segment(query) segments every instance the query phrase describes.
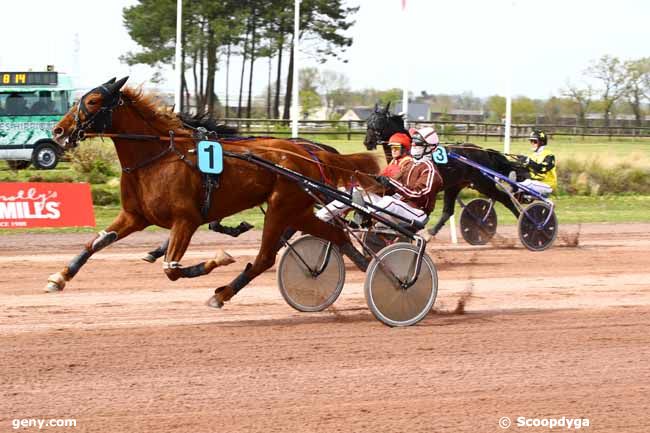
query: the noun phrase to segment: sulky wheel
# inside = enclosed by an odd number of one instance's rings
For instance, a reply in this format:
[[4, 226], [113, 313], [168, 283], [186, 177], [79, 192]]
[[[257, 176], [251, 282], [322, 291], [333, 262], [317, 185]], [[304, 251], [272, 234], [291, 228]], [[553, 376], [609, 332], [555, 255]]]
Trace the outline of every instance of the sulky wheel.
[[322, 239], [307, 235], [295, 240], [284, 250], [277, 269], [277, 279], [280, 292], [289, 305], [302, 312], [313, 312], [322, 311], [336, 301], [342, 290], [345, 280], [345, 269], [343, 259], [337, 247], [332, 245], [327, 258], [328, 242]]
[[484, 245], [488, 243], [496, 233], [497, 223], [497, 215], [494, 209], [493, 204], [489, 199], [478, 198], [469, 202], [463, 209], [460, 216], [460, 223], [461, 233], [466, 242], [472, 245]]
[[533, 202], [524, 209], [519, 217], [518, 230], [519, 228], [519, 237], [523, 245], [528, 249], [532, 251], [542, 251], [550, 247], [556, 239], [558, 226], [557, 218], [551, 207], [547, 204], [542, 202]]
[[368, 306], [376, 318], [388, 326], [407, 326], [415, 324], [424, 318], [431, 311], [437, 295], [437, 272], [435, 266], [429, 256], [424, 254], [421, 263], [419, 274], [414, 284], [407, 288], [401, 287], [401, 282], [407, 281], [414, 272], [418, 250], [416, 246], [408, 243], [395, 243], [384, 248], [377, 254], [377, 258], [372, 260], [367, 270], [365, 285], [365, 295]]

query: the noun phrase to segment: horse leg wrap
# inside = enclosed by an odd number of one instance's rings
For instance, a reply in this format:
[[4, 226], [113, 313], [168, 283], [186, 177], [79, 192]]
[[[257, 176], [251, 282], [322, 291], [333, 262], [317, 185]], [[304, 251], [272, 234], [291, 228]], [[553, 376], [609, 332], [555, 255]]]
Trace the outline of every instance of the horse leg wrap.
[[149, 262], [149, 263], [153, 263], [159, 258], [165, 255], [167, 251], [169, 244], [169, 237], [166, 241], [157, 248], [147, 253], [143, 258], [143, 260]]
[[427, 231], [430, 235], [435, 236], [446, 223], [450, 217], [452, 215], [443, 211], [439, 220], [434, 226]]
[[214, 221], [209, 224], [209, 229], [215, 232], [225, 234], [232, 237], [237, 237], [241, 234], [246, 232], [253, 228], [254, 226], [244, 221], [242, 222], [236, 227], [222, 226], [219, 221]]
[[366, 271], [369, 263], [367, 259], [349, 242], [340, 247], [341, 252], [349, 258], [358, 268], [364, 272]]
[[112, 231], [113, 232], [100, 231], [97, 238], [93, 241], [90, 247], [91, 252], [94, 253], [99, 251], [117, 240], [118, 236], [116, 232]]
[[282, 233], [281, 238], [276, 246], [277, 251], [278, 250], [284, 246], [296, 232], [298, 230], [292, 229], [294, 228], [289, 227]]
[[98, 237], [93, 240], [91, 244], [86, 246], [86, 248], [69, 263], [65, 272], [66, 280], [72, 279], [80, 269], [94, 253], [99, 251], [117, 240], [118, 236], [116, 232], [112, 232], [108, 233], [104, 231], [98, 232]]
[[252, 280], [245, 274], [252, 268], [252, 263], [248, 263], [246, 266], [244, 271], [232, 281], [230, 285], [233, 289], [233, 293], [236, 294]]
[[208, 273], [205, 266], [205, 262], [198, 264], [193, 266], [180, 268], [181, 276], [184, 278], [192, 278], [204, 275]]
[[175, 281], [182, 277], [182, 265], [177, 261], [173, 261], [169, 262], [163, 261], [163, 269], [165, 274], [171, 281]]
[[86, 249], [70, 261], [67, 267], [66, 275], [68, 280], [73, 278], [82, 266], [85, 264], [92, 254], [93, 253], [89, 250]]

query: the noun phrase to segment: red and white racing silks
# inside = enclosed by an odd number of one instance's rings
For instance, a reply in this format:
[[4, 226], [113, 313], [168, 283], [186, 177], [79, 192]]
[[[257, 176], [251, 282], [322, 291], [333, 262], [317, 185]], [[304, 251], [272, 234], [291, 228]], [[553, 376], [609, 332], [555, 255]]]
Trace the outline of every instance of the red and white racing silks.
[[403, 201], [410, 206], [422, 210], [428, 215], [433, 209], [438, 188], [434, 188], [435, 178], [440, 175], [436, 170], [434, 164], [430, 159], [416, 161], [412, 160], [405, 164], [397, 177], [390, 179], [391, 183], [403, 197]]

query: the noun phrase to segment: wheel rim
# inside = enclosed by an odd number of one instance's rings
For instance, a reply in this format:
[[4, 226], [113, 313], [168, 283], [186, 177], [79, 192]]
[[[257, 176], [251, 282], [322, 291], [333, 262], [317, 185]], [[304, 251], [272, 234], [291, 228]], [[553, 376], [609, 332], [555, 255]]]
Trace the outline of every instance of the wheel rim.
[[497, 222], [497, 217], [496, 213], [488, 200], [480, 199], [476, 199], [469, 202], [462, 211], [460, 219], [461, 233], [464, 239], [471, 245], [483, 245], [490, 241], [496, 232]]
[[417, 254], [415, 247], [408, 245], [402, 246], [395, 245], [388, 247], [378, 256], [382, 264], [374, 260], [366, 281], [366, 290], [369, 306], [377, 318], [384, 323], [391, 326], [407, 326], [418, 322], [428, 314], [432, 307], [437, 294], [437, 277], [435, 268], [428, 257], [423, 258], [420, 271], [416, 282], [407, 289], [400, 288], [387, 271], [393, 272], [401, 281], [406, 280], [413, 271]]
[[549, 217], [551, 210], [547, 205], [540, 203], [533, 203], [522, 212], [519, 224], [520, 238], [525, 247], [534, 251], [540, 251], [549, 247], [555, 240], [557, 233], [557, 219], [554, 213]]
[[52, 166], [56, 158], [55, 152], [49, 148], [45, 148], [38, 151], [37, 158], [38, 164], [43, 167], [48, 167]]
[[310, 236], [297, 239], [292, 245], [295, 252], [288, 248], [283, 254], [278, 270], [278, 282], [282, 295], [289, 304], [300, 311], [308, 312], [321, 311], [333, 303], [338, 297], [342, 289], [345, 279], [345, 271], [343, 259], [337, 249], [333, 247], [330, 253], [330, 258], [322, 273], [314, 277], [305, 267], [303, 263], [295, 254], [299, 254], [303, 261], [312, 269], [317, 269], [324, 259], [327, 245], [326, 241]]

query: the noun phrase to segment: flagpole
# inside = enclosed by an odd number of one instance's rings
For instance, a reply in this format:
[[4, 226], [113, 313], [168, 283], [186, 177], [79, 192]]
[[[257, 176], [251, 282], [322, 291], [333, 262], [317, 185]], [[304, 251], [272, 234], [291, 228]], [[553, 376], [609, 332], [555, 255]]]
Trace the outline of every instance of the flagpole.
[[175, 111], [179, 112], [181, 107], [181, 98], [182, 76], [182, 66], [181, 64], [182, 60], [181, 56], [182, 34], [182, 0], [177, 0], [177, 11], [176, 34], [175, 61], [175, 67], [176, 77], [175, 82], [174, 103]]
[[295, 0], [294, 12], [294, 16], [293, 61], [292, 103], [291, 115], [292, 119], [292, 137], [298, 137], [299, 97], [299, 88], [298, 84], [299, 80], [298, 58], [299, 32], [300, 4], [300, 0]]
[[[408, 66], [409, 68], [408, 61], [409, 57], [407, 55], [403, 60], [402, 65], [403, 63], [403, 83], [402, 106], [402, 111], [404, 114], [404, 121], [405, 127], [408, 127]], [[406, 12], [406, 0], [401, 0], [402, 15], [403, 23], [403, 28], [406, 29], [408, 28], [408, 16]]]
[[[510, 53], [507, 49], [505, 53], [506, 61], [506, 107], [504, 131], [504, 153], [510, 153], [511, 133], [512, 103], [512, 61]], [[506, 28], [512, 25], [515, 5], [515, 1], [513, 0], [510, 5], [507, 16], [508, 20], [506, 24]]]

